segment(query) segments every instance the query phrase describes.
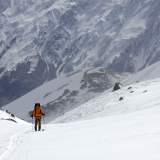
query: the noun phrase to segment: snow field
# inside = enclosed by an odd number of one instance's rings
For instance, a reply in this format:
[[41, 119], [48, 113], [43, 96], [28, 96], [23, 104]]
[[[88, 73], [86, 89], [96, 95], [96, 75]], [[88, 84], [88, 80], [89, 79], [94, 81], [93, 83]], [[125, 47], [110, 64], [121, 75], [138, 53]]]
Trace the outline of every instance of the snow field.
[[[105, 92], [100, 96], [80, 106], [75, 109], [68, 112], [63, 116], [59, 117], [53, 121], [51, 122], [54, 123], [65, 122], [69, 122], [88, 119], [101, 117], [106, 116], [110, 116], [122, 114], [140, 110], [154, 107], [160, 104], [160, 102], [159, 98], [160, 92], [157, 88], [160, 88], [160, 79], [158, 78], [156, 79], [150, 80], [136, 83], [124, 86], [124, 84], [122, 88], [123, 89], [113, 92], [112, 93], [112, 89]], [[120, 97], [124, 97], [122, 101], [118, 101]]]
[[[30, 124], [16, 117], [14, 118], [9, 114], [4, 111], [0, 110], [0, 129], [1, 127], [0, 134], [0, 160], [2, 159], [6, 159], [8, 155], [10, 155], [14, 149], [20, 142], [20, 138], [23, 133], [27, 128]], [[17, 123], [10, 121], [5, 119], [12, 119], [16, 121]]]
[[[18, 124], [2, 121], [13, 127], [12, 136], [7, 136], [7, 133], [11, 132], [9, 127], [5, 128], [2, 134], [3, 141], [7, 142], [0, 144], [0, 151], [1, 159], [14, 160], [33, 160], [37, 158], [41, 160], [45, 159], [72, 160], [97, 160], [99, 159], [104, 160], [108, 159], [113, 160], [159, 160], [160, 158], [160, 115], [160, 111], [159, 107], [160, 103], [159, 95], [160, 95], [158, 88], [160, 87], [160, 79], [153, 79], [155, 80], [146, 81], [129, 85], [124, 87], [120, 90], [115, 92], [106, 92], [101, 96], [89, 102], [70, 112], [63, 117], [64, 122], [70, 121], [70, 123], [47, 124], [45, 132], [32, 132], [32, 126]], [[83, 111], [82, 117], [78, 118], [74, 115], [80, 113], [78, 112]], [[125, 100], [118, 101], [119, 96], [123, 96]], [[97, 111], [91, 112], [93, 108], [97, 108]], [[4, 127], [0, 120], [1, 129]], [[45, 128], [42, 123], [42, 129]], [[17, 129], [13, 126], [17, 125]], [[127, 88], [132, 87], [131, 90]], [[130, 93], [133, 89], [134, 92]], [[63, 119], [59, 119], [59, 121]]]
[[12, 160], [21, 159], [19, 160], [36, 159], [37, 156], [39, 159], [56, 159], [63, 160], [67, 159], [72, 160], [95, 160], [100, 159], [104, 160], [108, 159], [117, 160], [117, 159], [122, 160], [158, 160], [160, 157], [159, 149], [160, 137], [160, 131], [159, 127], [160, 121], [160, 113], [158, 107], [154, 107], [154, 109], [152, 108], [131, 113], [106, 117], [95, 119], [83, 121], [61, 124], [47, 124], [47, 130], [43, 132], [31, 132], [31, 128], [29, 132], [23, 133], [21, 139], [21, 143], [13, 150], [11, 155], [7, 159]]

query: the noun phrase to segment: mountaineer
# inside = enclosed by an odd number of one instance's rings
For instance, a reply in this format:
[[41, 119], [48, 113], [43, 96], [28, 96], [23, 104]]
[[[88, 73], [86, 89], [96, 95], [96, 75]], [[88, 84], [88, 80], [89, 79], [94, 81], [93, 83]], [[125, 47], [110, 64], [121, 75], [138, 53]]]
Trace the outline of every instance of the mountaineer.
[[35, 131], [37, 131], [37, 126], [39, 123], [39, 127], [38, 131], [42, 130], [41, 129], [41, 115], [43, 115], [44, 117], [45, 113], [44, 115], [43, 111], [40, 106], [40, 103], [37, 103], [36, 102], [35, 107], [31, 115], [32, 119], [34, 114], [35, 116]]

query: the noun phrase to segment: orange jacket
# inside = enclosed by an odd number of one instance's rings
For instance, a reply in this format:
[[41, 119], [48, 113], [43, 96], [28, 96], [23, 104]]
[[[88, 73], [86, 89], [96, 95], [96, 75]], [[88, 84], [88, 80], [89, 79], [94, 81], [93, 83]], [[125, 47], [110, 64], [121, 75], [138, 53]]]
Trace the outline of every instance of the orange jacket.
[[35, 114], [35, 117], [36, 119], [41, 118], [41, 115], [44, 114], [42, 109], [40, 108], [35, 107], [35, 108], [32, 113], [31, 116]]

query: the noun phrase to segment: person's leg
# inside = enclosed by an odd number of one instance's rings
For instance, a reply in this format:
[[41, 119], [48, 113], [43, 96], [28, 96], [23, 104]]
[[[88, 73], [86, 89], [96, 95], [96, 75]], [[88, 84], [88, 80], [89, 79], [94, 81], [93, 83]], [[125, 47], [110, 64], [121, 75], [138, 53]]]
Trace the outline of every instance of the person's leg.
[[39, 120], [39, 130], [41, 130], [41, 117]]
[[38, 119], [35, 118], [35, 131], [37, 131], [37, 127]]

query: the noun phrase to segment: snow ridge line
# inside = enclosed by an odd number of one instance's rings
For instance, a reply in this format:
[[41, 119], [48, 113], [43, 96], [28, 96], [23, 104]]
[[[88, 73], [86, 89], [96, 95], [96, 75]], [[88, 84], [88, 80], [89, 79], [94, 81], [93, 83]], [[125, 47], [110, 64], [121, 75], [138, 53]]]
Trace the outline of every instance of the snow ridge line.
[[25, 131], [29, 129], [28, 127], [27, 129], [25, 129], [22, 131], [17, 133], [12, 136], [8, 146], [6, 149], [6, 151], [0, 156], [0, 160], [2, 160], [4, 158], [5, 159], [11, 154], [15, 147], [19, 144], [19, 139], [18, 141], [19, 136], [25, 132]]

